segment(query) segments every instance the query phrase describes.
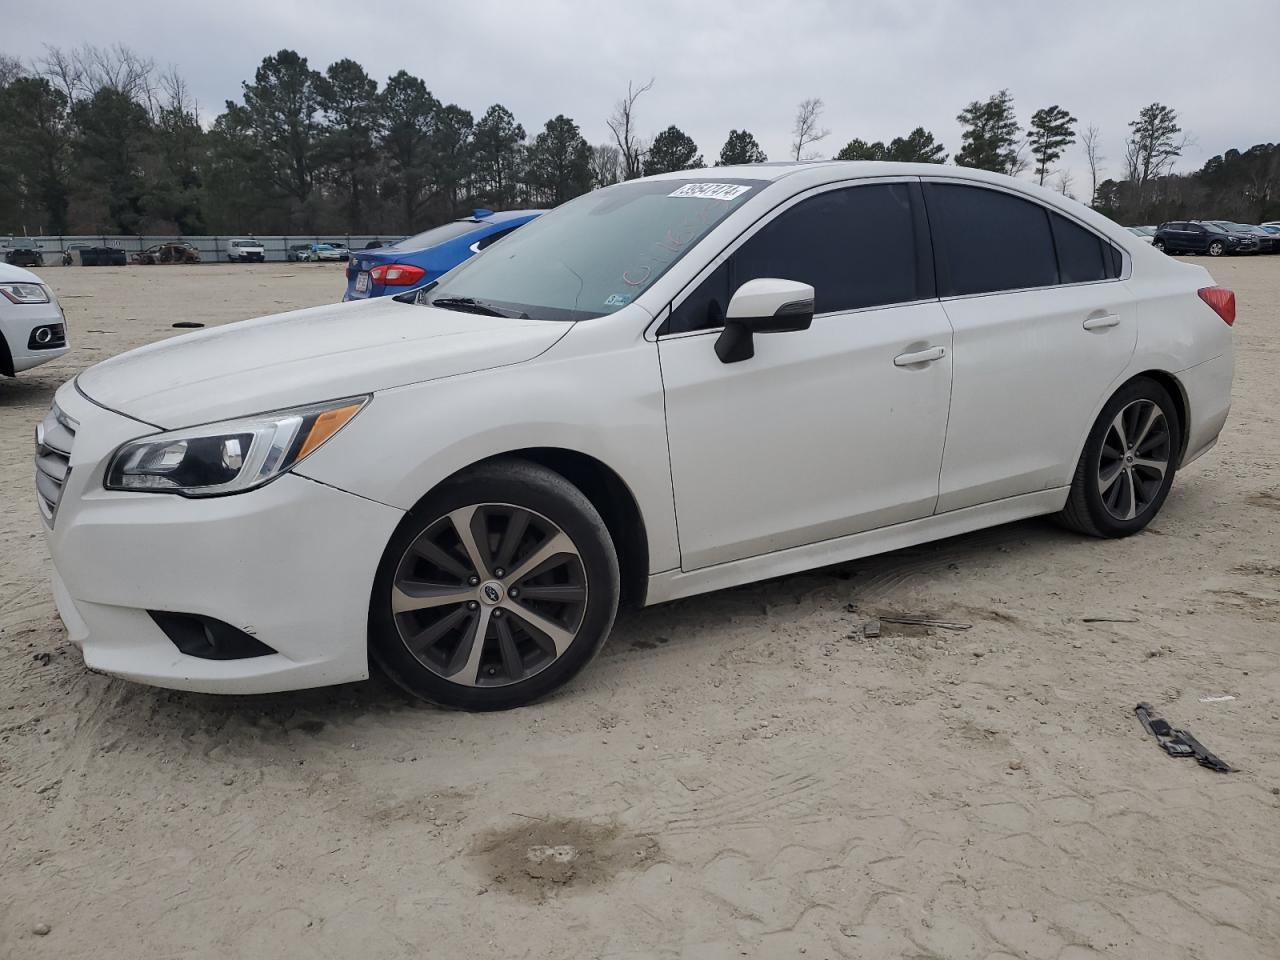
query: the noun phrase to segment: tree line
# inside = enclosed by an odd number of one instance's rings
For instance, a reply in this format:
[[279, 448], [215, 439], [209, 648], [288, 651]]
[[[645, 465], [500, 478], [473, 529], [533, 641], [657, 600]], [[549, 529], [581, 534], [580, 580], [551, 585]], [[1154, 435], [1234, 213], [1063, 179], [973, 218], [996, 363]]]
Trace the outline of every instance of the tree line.
[[[183, 77], [122, 45], [106, 48], [86, 45], [71, 51], [53, 47], [29, 65], [0, 53], [0, 233], [409, 233], [452, 218], [474, 207], [552, 206], [599, 186], [650, 174], [703, 167], [707, 162], [695, 141], [675, 124], [646, 139], [639, 109], [655, 81], [629, 85], [607, 121], [612, 142], [590, 145], [573, 119], [558, 113], [531, 136], [505, 105], [493, 104], [480, 115], [435, 97], [422, 79], [402, 69], [381, 83], [350, 58], [317, 70], [298, 52], [286, 49], [264, 58], [254, 75], [207, 127]], [[1024, 129], [1007, 89], [966, 105], [957, 117], [963, 132], [953, 163], [1016, 175], [1030, 171], [1038, 182], [1082, 199], [1122, 222], [1156, 222], [1182, 215], [1260, 220], [1279, 215], [1280, 145], [1265, 144], [1215, 157], [1196, 173], [1174, 174], [1172, 168], [1189, 143], [1174, 109], [1156, 102], [1142, 109], [1124, 134], [1121, 176], [1105, 177], [1101, 132], [1056, 103], [1036, 109]], [[949, 153], [931, 132], [919, 126], [887, 143], [854, 138], [836, 153], [836, 159], [946, 163]], [[815, 159], [831, 131], [822, 125], [823, 100], [809, 97], [797, 106], [789, 159]], [[767, 157], [751, 131], [732, 129], [713, 162], [718, 165], [765, 162]], [[1056, 167], [1067, 149], [1079, 144], [1091, 182], [1077, 187], [1069, 170]]]

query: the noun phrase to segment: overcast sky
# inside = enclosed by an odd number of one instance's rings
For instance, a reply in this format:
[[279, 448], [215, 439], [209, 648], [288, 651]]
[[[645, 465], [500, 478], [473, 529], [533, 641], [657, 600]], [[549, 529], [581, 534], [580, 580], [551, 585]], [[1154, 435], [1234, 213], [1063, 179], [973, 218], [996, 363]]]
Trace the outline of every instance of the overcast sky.
[[[753, 131], [771, 160], [787, 158], [796, 104], [805, 97], [822, 97], [830, 136], [815, 149], [829, 157], [851, 138], [886, 141], [923, 124], [954, 154], [961, 134], [954, 116], [970, 101], [1009, 87], [1024, 127], [1034, 109], [1056, 103], [1101, 128], [1108, 175], [1119, 174], [1126, 123], [1156, 99], [1177, 109], [1185, 130], [1196, 140], [1176, 169], [1192, 169], [1229, 148], [1280, 140], [1280, 0], [1058, 0], [1052, 3], [1015, 0], [774, 0], [767, 2], [644, 0], [550, 0], [399, 3], [269, 0], [197, 3], [26, 3], [0, 34], [0, 52], [38, 58], [44, 45], [127, 43], [162, 66], [174, 63], [189, 81], [207, 120], [218, 113], [265, 56], [285, 47], [296, 49], [317, 69], [345, 56], [357, 60], [380, 82], [402, 67], [422, 77], [435, 95], [480, 115], [492, 102], [504, 103], [532, 136], [558, 112], [574, 118], [592, 144], [607, 141], [606, 117], [629, 81], [657, 80], [638, 106], [640, 130], [647, 137], [674, 123], [692, 136], [711, 163], [732, 127]], [[1075, 169], [1077, 193], [1085, 177], [1078, 144], [1063, 159]]]

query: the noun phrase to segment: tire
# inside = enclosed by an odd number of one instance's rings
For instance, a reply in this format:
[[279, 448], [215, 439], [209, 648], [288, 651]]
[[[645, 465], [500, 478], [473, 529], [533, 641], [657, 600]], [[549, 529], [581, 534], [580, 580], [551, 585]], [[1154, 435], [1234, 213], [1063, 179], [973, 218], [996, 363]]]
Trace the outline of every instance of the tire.
[[[1178, 410], [1166, 389], [1154, 380], [1139, 376], [1125, 385], [1107, 402], [1090, 432], [1077, 465], [1066, 505], [1057, 518], [1067, 528], [1093, 537], [1120, 538], [1139, 532], [1157, 515], [1171, 488], [1181, 451], [1181, 426]], [[1159, 412], [1148, 425], [1145, 418], [1152, 410]], [[1164, 464], [1158, 476], [1155, 464]]]
[[1212, 257], [1217, 257], [1222, 256], [1225, 251], [1225, 246], [1221, 241], [1215, 240], [1208, 245], [1207, 252]]
[[1166, 246], [1163, 240], [1157, 240], [1152, 243], [1155, 249], [1161, 252], [1166, 252]]
[[[449, 708], [480, 711], [501, 710], [533, 703], [569, 682], [599, 651], [612, 627], [619, 603], [620, 577], [616, 549], [603, 519], [583, 493], [561, 476], [533, 463], [515, 459], [496, 461], [468, 470], [434, 490], [406, 515], [389, 542], [377, 572], [370, 601], [369, 642], [371, 656], [391, 679], [415, 697]], [[469, 548], [459, 530], [474, 530]]]

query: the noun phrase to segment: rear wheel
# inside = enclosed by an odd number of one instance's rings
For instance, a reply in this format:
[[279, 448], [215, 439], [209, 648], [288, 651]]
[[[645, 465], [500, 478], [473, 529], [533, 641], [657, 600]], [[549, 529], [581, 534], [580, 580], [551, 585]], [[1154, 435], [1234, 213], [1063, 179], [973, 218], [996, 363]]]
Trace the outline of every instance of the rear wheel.
[[589, 500], [563, 477], [537, 465], [515, 460], [497, 462], [466, 472], [432, 493], [406, 516], [385, 552], [374, 586], [369, 621], [371, 652], [387, 674], [413, 695], [441, 705], [472, 710], [506, 709], [533, 702], [569, 681], [599, 650], [612, 626], [618, 602], [620, 580], [616, 552], [606, 526]]
[[1161, 252], [1166, 252], [1166, 246], [1163, 240], [1155, 240], [1153, 243], [1153, 247], [1157, 250]]
[[1180, 449], [1181, 426], [1176, 408], [1166, 389], [1154, 381], [1142, 376], [1125, 385], [1105, 406], [1089, 435], [1078, 463], [1067, 504], [1057, 518], [1065, 525], [1081, 533], [1103, 537], [1124, 537], [1140, 531], [1155, 517], [1166, 498], [1173, 481]]

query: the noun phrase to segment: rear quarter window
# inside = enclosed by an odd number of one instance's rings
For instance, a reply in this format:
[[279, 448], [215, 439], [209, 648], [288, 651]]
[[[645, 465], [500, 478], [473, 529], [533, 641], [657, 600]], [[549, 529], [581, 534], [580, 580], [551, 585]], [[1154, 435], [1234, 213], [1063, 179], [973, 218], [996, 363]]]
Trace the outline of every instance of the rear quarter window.
[[1116, 276], [1113, 258], [1113, 247], [1097, 235], [1063, 216], [1050, 212], [1049, 216], [1058, 258], [1060, 282], [1064, 284], [1101, 281]]

